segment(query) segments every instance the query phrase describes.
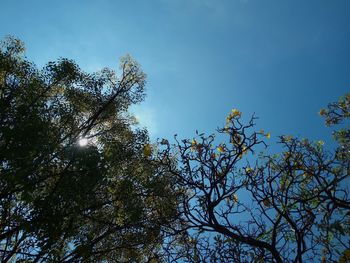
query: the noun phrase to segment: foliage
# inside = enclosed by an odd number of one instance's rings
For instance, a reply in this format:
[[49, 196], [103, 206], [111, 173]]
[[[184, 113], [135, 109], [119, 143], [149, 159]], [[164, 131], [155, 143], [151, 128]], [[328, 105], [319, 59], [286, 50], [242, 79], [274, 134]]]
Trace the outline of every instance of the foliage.
[[[149, 146], [147, 131], [134, 129], [135, 120], [127, 112], [129, 105], [142, 101], [144, 97], [145, 76], [140, 67], [130, 56], [124, 57], [121, 62], [119, 78], [113, 70], [106, 68], [98, 72], [90, 74], [83, 72], [73, 61], [66, 59], [50, 62], [40, 71], [24, 57], [24, 44], [19, 40], [9, 37], [2, 44], [0, 51], [0, 199], [0, 252], [1, 262], [79, 262], [83, 261], [140, 262], [151, 260], [158, 252], [163, 239], [163, 229], [171, 224], [176, 214], [176, 195], [172, 188], [172, 177], [159, 165], [143, 154], [144, 148]], [[78, 144], [82, 139], [88, 142], [84, 147]]]
[[[350, 262], [350, 201], [349, 196], [350, 150], [350, 130], [347, 122], [350, 115], [350, 94], [346, 95], [319, 112], [329, 126], [337, 126], [339, 130], [334, 131], [335, 149], [326, 146], [324, 141], [313, 142], [288, 135], [279, 137], [280, 153], [272, 155], [263, 153], [271, 134], [262, 130], [254, 131], [255, 116], [245, 123], [239, 110], [233, 109], [226, 119], [226, 125], [218, 130], [218, 135], [196, 134], [196, 138], [180, 140], [176, 136], [174, 145], [164, 138], [156, 144], [150, 144], [146, 131], [134, 128], [135, 120], [128, 113], [129, 105], [143, 101], [145, 76], [136, 62], [128, 55], [121, 60], [120, 76], [108, 68], [92, 74], [84, 73], [73, 61], [66, 59], [50, 62], [40, 71], [24, 57], [24, 44], [17, 39], [9, 38], [1, 45], [0, 54], [0, 255], [2, 262], [264, 262]], [[227, 136], [222, 143], [217, 140]]]
[[[181, 259], [185, 262], [337, 262], [350, 262], [349, 252], [350, 214], [349, 183], [350, 161], [349, 126], [334, 132], [335, 139], [338, 144], [334, 151], [326, 150], [323, 141], [314, 142], [289, 136], [278, 137], [283, 153], [273, 155], [261, 154], [256, 157], [256, 151], [266, 148], [264, 138], [270, 138], [270, 133], [254, 131], [255, 119], [254, 115], [246, 125], [242, 121], [242, 114], [234, 108], [228, 117], [226, 127], [217, 130], [220, 136], [226, 135], [228, 139], [220, 144], [216, 143], [215, 135], [198, 134], [194, 139], [177, 140], [174, 145], [164, 145], [159, 154], [159, 162], [168, 166], [169, 171], [176, 176], [178, 187], [185, 190], [180, 208], [180, 228], [167, 249], [169, 262]], [[327, 109], [320, 110], [320, 114], [325, 117], [327, 125], [334, 125], [345, 121], [350, 115], [350, 95], [348, 94], [338, 102], [330, 104]], [[178, 166], [171, 165], [170, 159], [175, 156], [178, 161]]]

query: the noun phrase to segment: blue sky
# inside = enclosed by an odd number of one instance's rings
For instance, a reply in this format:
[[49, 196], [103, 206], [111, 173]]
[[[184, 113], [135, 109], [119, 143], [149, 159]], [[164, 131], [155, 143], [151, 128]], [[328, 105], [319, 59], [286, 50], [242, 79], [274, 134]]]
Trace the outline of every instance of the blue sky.
[[26, 44], [28, 57], [40, 66], [48, 61], [63, 57], [74, 59], [84, 70], [93, 71], [106, 66], [117, 68], [119, 58], [125, 54], [131, 54], [141, 65], [148, 76], [146, 101], [134, 109], [144, 125], [148, 125], [153, 139], [160, 137], [171, 138], [176, 132], [181, 137], [193, 137], [196, 129], [209, 133], [224, 124], [226, 116], [232, 108], [239, 108], [246, 117], [255, 112], [259, 117], [257, 129], [261, 128], [271, 132], [272, 142], [278, 134], [294, 134], [317, 140], [330, 134], [317, 114], [319, 109], [350, 90], [350, 0], [340, 0], [230, 0], [137, 0], [122, 1], [114, 0], [37, 1], [1, 0], [0, 37], [10, 34], [21, 38]]

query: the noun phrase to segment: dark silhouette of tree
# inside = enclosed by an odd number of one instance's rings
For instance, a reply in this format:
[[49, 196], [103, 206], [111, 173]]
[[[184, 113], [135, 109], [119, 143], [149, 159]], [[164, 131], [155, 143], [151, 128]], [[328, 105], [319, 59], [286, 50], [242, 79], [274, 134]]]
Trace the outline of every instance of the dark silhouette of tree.
[[146, 131], [134, 128], [135, 120], [127, 112], [130, 105], [142, 101], [144, 97], [145, 74], [131, 57], [127, 56], [121, 60], [119, 78], [113, 70], [106, 68], [98, 72], [90, 74], [83, 72], [73, 61], [66, 59], [49, 62], [41, 71], [24, 57], [24, 44], [19, 40], [9, 37], [2, 44], [0, 52], [0, 262], [132, 262], [155, 261], [163, 238], [162, 229], [170, 225], [177, 214], [177, 194], [172, 190], [173, 178], [162, 166], [150, 160], [151, 149]]
[[112, 70], [106, 69], [90, 74], [83, 72], [73, 61], [66, 59], [50, 62], [41, 71], [24, 57], [24, 44], [17, 39], [9, 37], [1, 46], [0, 54], [0, 262], [247, 262], [350, 262], [350, 213], [349, 184], [350, 162], [350, 133], [347, 121], [350, 115], [350, 94], [320, 111], [328, 126], [339, 127], [333, 133], [335, 140], [334, 146], [326, 147], [323, 141], [314, 142], [287, 135], [279, 137], [280, 153], [272, 155], [266, 153], [268, 132], [254, 130], [255, 116], [246, 123], [242, 120], [242, 113], [234, 108], [229, 115], [225, 127], [218, 129], [218, 135], [196, 134], [196, 138], [180, 140], [175, 136], [175, 145], [164, 139], [151, 146], [146, 130], [136, 129], [134, 118], [128, 114], [129, 106], [142, 101], [144, 97], [145, 76], [136, 62], [129, 55], [122, 59], [119, 76]]
[[[263, 131], [254, 132], [255, 116], [246, 124], [242, 123], [241, 112], [234, 108], [227, 118], [226, 126], [218, 130], [218, 135], [197, 134], [194, 139], [176, 140], [175, 145], [163, 144], [158, 156], [159, 162], [168, 166], [169, 171], [177, 177], [176, 183], [183, 193], [180, 209], [180, 228], [174, 229], [175, 236], [170, 240], [165, 250], [168, 256], [168, 261], [201, 262], [350, 262], [350, 246], [349, 242], [350, 224], [349, 174], [350, 170], [350, 144], [349, 127], [344, 122], [350, 115], [350, 93], [337, 102], [320, 111], [320, 115], [325, 116], [327, 125], [342, 124], [341, 129], [333, 133], [337, 144], [335, 149], [326, 149], [323, 141], [314, 142], [289, 136], [280, 136], [279, 141], [282, 152], [276, 155], [256, 154], [268, 146], [263, 142], [271, 135]], [[215, 139], [219, 136], [221, 140], [226, 135], [224, 142], [217, 144]]]

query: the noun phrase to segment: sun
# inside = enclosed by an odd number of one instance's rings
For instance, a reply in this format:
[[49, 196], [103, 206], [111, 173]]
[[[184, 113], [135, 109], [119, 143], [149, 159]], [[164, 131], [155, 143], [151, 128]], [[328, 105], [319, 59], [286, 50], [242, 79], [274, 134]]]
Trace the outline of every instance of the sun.
[[79, 146], [83, 147], [87, 145], [88, 143], [88, 139], [86, 138], [80, 138], [78, 142], [79, 144]]

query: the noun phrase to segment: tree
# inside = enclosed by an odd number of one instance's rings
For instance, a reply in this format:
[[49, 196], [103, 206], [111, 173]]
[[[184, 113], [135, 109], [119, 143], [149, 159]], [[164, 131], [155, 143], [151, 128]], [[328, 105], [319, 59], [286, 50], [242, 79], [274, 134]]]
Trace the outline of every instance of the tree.
[[[290, 136], [279, 136], [282, 153], [270, 155], [263, 152], [257, 156], [257, 151], [264, 150], [267, 146], [264, 140], [271, 135], [263, 131], [254, 131], [255, 119], [254, 115], [247, 124], [243, 124], [241, 112], [234, 108], [229, 116], [225, 127], [218, 129], [219, 137], [226, 136], [225, 142], [217, 144], [214, 135], [197, 134], [194, 139], [177, 140], [174, 145], [164, 145], [158, 156], [159, 162], [168, 166], [169, 171], [177, 178], [176, 183], [183, 192], [182, 201], [180, 205], [180, 228], [174, 230], [176, 234], [167, 248], [169, 262], [181, 259], [185, 262], [341, 262], [350, 262], [350, 200], [349, 196], [350, 154], [350, 129], [344, 122], [350, 117], [350, 93], [336, 103], [332, 103], [320, 111], [320, 115], [325, 116], [327, 125], [342, 124], [342, 128], [333, 133], [337, 144], [335, 150], [325, 149], [323, 141], [314, 142]], [[178, 164], [174, 166], [174, 156]]]
[[151, 149], [146, 131], [134, 128], [135, 120], [127, 112], [129, 105], [143, 101], [144, 95], [145, 75], [138, 64], [128, 55], [121, 60], [119, 78], [113, 70], [106, 68], [98, 72], [90, 74], [83, 72], [73, 61], [66, 59], [49, 62], [41, 71], [24, 57], [24, 45], [20, 40], [10, 37], [2, 43], [0, 51], [0, 262], [79, 262], [84, 261], [139, 262], [155, 260], [163, 239], [163, 229], [171, 225], [177, 214], [177, 193], [172, 190], [173, 178], [162, 166], [152, 161], [145, 149]]
[[[146, 131], [135, 128], [135, 120], [127, 113], [130, 105], [141, 102], [144, 97], [145, 76], [136, 62], [129, 55], [121, 60], [120, 76], [108, 68], [92, 74], [84, 73], [73, 61], [66, 59], [50, 62], [41, 71], [24, 57], [24, 44], [11, 36], [2, 45], [0, 52], [0, 254], [2, 262], [263, 262], [350, 262], [350, 202], [349, 198], [350, 148], [350, 131], [346, 123], [350, 115], [350, 94], [320, 111], [328, 126], [338, 125], [339, 129], [334, 132], [336, 148], [326, 148], [323, 141], [314, 142], [287, 135], [279, 137], [282, 153], [271, 155], [264, 152], [270, 133], [254, 130], [255, 119], [254, 115], [245, 125], [240, 111], [234, 108], [227, 118], [226, 126], [217, 130], [219, 135], [196, 134], [194, 139], [177, 140], [172, 146], [166, 138], [151, 146]], [[225, 142], [217, 143], [217, 137], [221, 139], [226, 136]]]

